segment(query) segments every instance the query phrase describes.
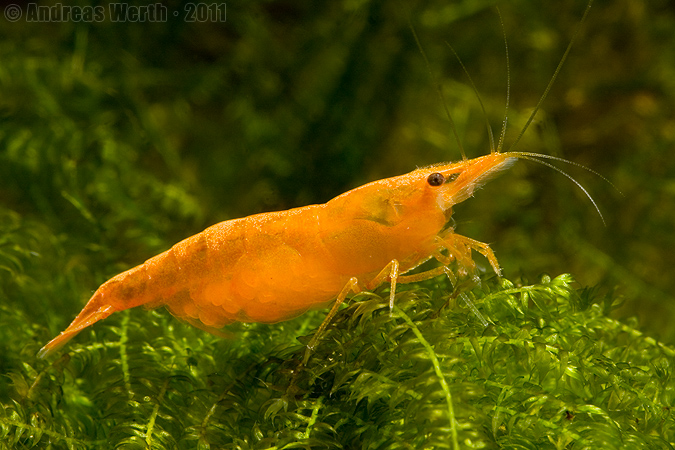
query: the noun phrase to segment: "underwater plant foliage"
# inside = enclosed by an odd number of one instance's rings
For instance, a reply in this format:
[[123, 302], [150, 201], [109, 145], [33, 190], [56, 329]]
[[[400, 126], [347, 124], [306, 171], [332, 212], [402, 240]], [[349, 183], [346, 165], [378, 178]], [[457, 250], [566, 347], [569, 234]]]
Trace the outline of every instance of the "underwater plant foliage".
[[[565, 275], [528, 285], [495, 278], [486, 279], [467, 294], [491, 322], [486, 328], [459, 300], [418, 287], [397, 294], [395, 308], [390, 313], [387, 296], [363, 293], [338, 313], [305, 366], [301, 364], [305, 347], [292, 337], [315, 315], [270, 326], [242, 325], [237, 340], [222, 340], [177, 322], [166, 312], [124, 311], [110, 326], [96, 327], [52, 362], [29, 358], [5, 374], [12, 381], [5, 391], [0, 426], [3, 448], [221, 448], [244, 449], [283, 448], [542, 448], [668, 448], [675, 438], [670, 408], [673, 388], [672, 363], [675, 350], [606, 315], [618, 305], [612, 296], [599, 296], [591, 289], [578, 289], [571, 276]], [[299, 340], [306, 344], [312, 333]]]

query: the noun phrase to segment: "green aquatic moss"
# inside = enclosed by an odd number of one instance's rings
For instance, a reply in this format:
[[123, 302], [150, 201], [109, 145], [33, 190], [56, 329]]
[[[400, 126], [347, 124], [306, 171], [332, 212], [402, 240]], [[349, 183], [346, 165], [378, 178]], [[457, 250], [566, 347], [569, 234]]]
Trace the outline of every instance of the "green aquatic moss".
[[[388, 299], [372, 293], [360, 295], [338, 313], [305, 366], [301, 362], [306, 347], [294, 339], [295, 334], [319, 315], [271, 326], [243, 326], [236, 341], [222, 340], [176, 322], [165, 312], [128, 311], [80, 336], [59, 358], [46, 362], [28, 354], [13, 356], [0, 424], [2, 448], [224, 448], [242, 449], [287, 448], [669, 448], [675, 437], [670, 406], [675, 385], [672, 377], [674, 349], [661, 344], [630, 326], [607, 317], [617, 299], [578, 288], [570, 275], [563, 275], [527, 286], [496, 278], [487, 279], [467, 294], [489, 322], [488, 327], [455, 301], [443, 308], [448, 296], [419, 288], [398, 293], [394, 310], [389, 312]], [[40, 333], [32, 332], [22, 337], [34, 341]], [[306, 344], [310, 334], [298, 339]]]

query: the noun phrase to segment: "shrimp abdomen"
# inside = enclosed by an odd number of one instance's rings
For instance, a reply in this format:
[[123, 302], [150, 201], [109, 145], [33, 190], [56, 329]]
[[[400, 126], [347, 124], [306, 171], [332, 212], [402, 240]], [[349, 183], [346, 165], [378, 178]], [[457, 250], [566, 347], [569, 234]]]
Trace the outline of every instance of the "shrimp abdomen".
[[[173, 314], [180, 318], [195, 323], [190, 319], [199, 318], [194, 313], [190, 314], [195, 308], [186, 286], [199, 284], [200, 280], [208, 279], [215, 272], [223, 272], [223, 261], [228, 259], [221, 245], [215, 245], [214, 240], [222, 241], [236, 220], [217, 224], [202, 232], [178, 243], [168, 250], [135, 267], [115, 276], [100, 286], [68, 328], [53, 339], [40, 350], [39, 356], [44, 358], [57, 350], [85, 328], [103, 319], [116, 312], [142, 305], [152, 309], [166, 304]], [[241, 251], [236, 250], [237, 245], [229, 245], [231, 260], [236, 260]], [[214, 258], [215, 253], [219, 253], [218, 258]]]

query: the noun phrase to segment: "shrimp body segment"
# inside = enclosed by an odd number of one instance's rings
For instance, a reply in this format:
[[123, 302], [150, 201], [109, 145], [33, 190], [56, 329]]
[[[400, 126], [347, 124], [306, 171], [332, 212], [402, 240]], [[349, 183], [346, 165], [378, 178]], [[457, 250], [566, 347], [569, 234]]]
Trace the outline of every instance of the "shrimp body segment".
[[[100, 287], [68, 328], [41, 349], [42, 358], [54, 352], [83, 329], [115, 312], [142, 305], [148, 308], [166, 306], [173, 315], [200, 328], [213, 332], [232, 322], [252, 322], [273, 323], [296, 317], [311, 308], [325, 307], [338, 297], [359, 289], [358, 284], [370, 290], [385, 281], [391, 281], [393, 292], [397, 277], [434, 256], [446, 265], [455, 259], [461, 269], [472, 270], [471, 250], [476, 250], [486, 255], [497, 272], [500, 268], [488, 246], [455, 234], [446, 224], [452, 213], [452, 206], [466, 199], [492, 175], [506, 168], [519, 156], [515, 153], [493, 153], [488, 155], [455, 163], [445, 163], [415, 170], [407, 174], [372, 182], [347, 192], [323, 204], [306, 206], [285, 211], [260, 214], [222, 222], [180, 242], [167, 251], [109, 280]], [[414, 275], [400, 277], [400, 282], [424, 279]], [[430, 276], [443, 274], [438, 270]]]

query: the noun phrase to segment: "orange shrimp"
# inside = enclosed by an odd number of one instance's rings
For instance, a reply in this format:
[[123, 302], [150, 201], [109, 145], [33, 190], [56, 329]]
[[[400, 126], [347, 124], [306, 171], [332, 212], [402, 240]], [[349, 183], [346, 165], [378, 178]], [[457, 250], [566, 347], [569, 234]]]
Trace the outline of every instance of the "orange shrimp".
[[[495, 271], [499, 274], [499, 265], [488, 245], [456, 234], [445, 226], [454, 205], [468, 198], [492, 175], [508, 167], [520, 154], [495, 152], [479, 158], [418, 169], [408, 174], [372, 182], [347, 192], [324, 204], [307, 206], [279, 212], [265, 213], [219, 223], [177, 244], [167, 251], [109, 280], [100, 287], [68, 328], [41, 349], [40, 356], [44, 357], [54, 352], [83, 329], [115, 312], [142, 305], [150, 309], [165, 305], [173, 315], [212, 333], [232, 322], [251, 322], [274, 323], [296, 317], [309, 309], [323, 307], [336, 298], [338, 306], [349, 293], [372, 288], [390, 279], [392, 302], [396, 283], [422, 280], [445, 273], [447, 265], [454, 259], [462, 270], [469, 272], [476, 268], [470, 253], [474, 249], [487, 257]], [[416, 275], [400, 276], [432, 257], [441, 260], [445, 266]]]
[[[447, 225], [453, 206], [467, 199], [492, 176], [507, 168], [517, 159], [534, 160], [561, 172], [581, 188], [599, 212], [596, 204], [583, 187], [563, 171], [540, 159], [545, 158], [569, 162], [552, 156], [525, 152], [501, 151], [502, 138], [498, 146], [487, 155], [454, 163], [443, 163], [415, 170], [407, 174], [372, 182], [347, 192], [323, 204], [306, 206], [285, 211], [260, 214], [222, 222], [180, 242], [167, 251], [109, 280], [101, 285], [69, 327], [44, 346], [39, 353], [40, 358], [52, 354], [83, 329], [116, 312], [142, 305], [147, 308], [166, 306], [174, 316], [217, 335], [223, 326], [236, 322], [273, 323], [290, 319], [314, 308], [326, 307], [334, 300], [334, 305], [309, 345], [310, 349], [348, 294], [373, 289], [386, 281], [390, 283], [390, 308], [393, 304], [397, 284], [420, 281], [445, 274], [455, 281], [449, 266], [454, 261], [461, 276], [474, 273], [476, 266], [472, 258], [472, 250], [485, 256], [498, 275], [500, 270], [496, 257], [488, 245], [457, 234]], [[529, 119], [512, 146], [520, 140], [547, 94], [574, 40], [574, 36], [549, 84]], [[431, 258], [438, 260], [442, 266], [416, 274], [403, 275]]]

